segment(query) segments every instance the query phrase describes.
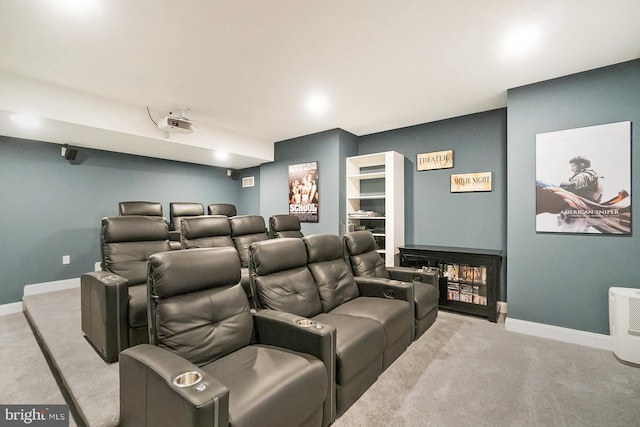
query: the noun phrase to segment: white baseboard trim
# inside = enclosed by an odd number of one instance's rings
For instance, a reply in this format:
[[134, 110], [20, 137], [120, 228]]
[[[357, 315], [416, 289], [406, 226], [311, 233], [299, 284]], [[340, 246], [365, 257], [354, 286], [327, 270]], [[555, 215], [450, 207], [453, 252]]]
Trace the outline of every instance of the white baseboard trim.
[[[28, 285], [24, 286], [23, 296], [39, 294], [44, 293], [79, 287], [80, 285], [80, 278], [73, 278], [62, 280]], [[22, 302], [4, 304], [0, 305], [0, 316], [22, 312], [23, 310], [23, 306]]]
[[11, 303], [0, 305], [0, 316], [12, 314], [19, 313], [23, 311], [22, 302], [14, 302], [16, 303]]
[[610, 336], [606, 335], [583, 331], [522, 320], [507, 317], [505, 321], [505, 330], [544, 338], [596, 348], [609, 351], [613, 351], [613, 344]]
[[24, 296], [44, 293], [79, 287], [80, 285], [80, 278], [74, 278], [57, 281], [47, 282], [35, 284], [27, 285], [24, 288]]

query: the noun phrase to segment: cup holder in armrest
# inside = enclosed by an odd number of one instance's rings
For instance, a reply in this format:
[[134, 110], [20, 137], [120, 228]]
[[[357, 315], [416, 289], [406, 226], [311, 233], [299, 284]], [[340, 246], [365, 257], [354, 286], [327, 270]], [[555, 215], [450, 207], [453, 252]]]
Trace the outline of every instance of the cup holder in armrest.
[[296, 324], [301, 327], [311, 327], [315, 326], [316, 322], [312, 320], [308, 319], [301, 319], [296, 321]]
[[189, 371], [180, 374], [173, 379], [173, 384], [178, 387], [185, 387], [192, 386], [199, 383], [202, 379], [202, 373], [195, 371]]

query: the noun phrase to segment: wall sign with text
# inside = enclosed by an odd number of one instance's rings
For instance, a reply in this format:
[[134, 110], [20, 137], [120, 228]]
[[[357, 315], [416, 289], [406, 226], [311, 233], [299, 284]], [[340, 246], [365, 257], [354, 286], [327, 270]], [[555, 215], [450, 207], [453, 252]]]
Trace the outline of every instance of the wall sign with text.
[[418, 171], [431, 170], [449, 168], [453, 168], [453, 150], [445, 150], [447, 151], [442, 151], [418, 154], [417, 153], [417, 158], [416, 163]]
[[451, 174], [451, 192], [487, 192], [492, 191], [492, 172], [476, 172], [478, 173], [456, 174]]

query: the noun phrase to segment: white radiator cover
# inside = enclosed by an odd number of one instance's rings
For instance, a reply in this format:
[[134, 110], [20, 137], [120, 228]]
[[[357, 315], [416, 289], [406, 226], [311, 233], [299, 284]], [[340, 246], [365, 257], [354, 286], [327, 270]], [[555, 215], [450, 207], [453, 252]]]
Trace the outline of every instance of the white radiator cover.
[[621, 360], [636, 365], [640, 365], [640, 289], [619, 287], [611, 287], [609, 290], [609, 315], [610, 333], [613, 343], [613, 353]]

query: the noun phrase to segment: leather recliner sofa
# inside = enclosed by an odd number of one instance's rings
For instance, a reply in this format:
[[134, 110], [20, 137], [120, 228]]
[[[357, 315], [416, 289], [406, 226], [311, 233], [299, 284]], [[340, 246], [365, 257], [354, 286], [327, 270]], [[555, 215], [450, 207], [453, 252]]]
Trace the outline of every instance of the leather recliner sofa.
[[397, 280], [412, 283], [414, 287], [415, 303], [415, 339], [419, 338], [435, 321], [438, 313], [439, 297], [439, 274], [436, 270], [432, 271], [406, 267], [386, 267], [381, 257], [376, 251], [376, 242], [370, 231], [355, 231], [344, 235], [345, 251], [353, 273], [356, 277], [363, 276], [376, 277], [388, 280]]
[[127, 349], [119, 356], [121, 426], [327, 426], [333, 421], [335, 412], [333, 404], [335, 329], [325, 325], [320, 328], [298, 326], [299, 316], [265, 310], [251, 313], [245, 294], [238, 283], [240, 276], [240, 264], [237, 252], [232, 248], [209, 248], [160, 253], [150, 257], [148, 274], [151, 343]]
[[413, 332], [413, 287], [405, 283], [384, 282], [375, 278], [354, 278], [343, 257], [342, 242], [338, 236], [328, 235], [314, 235], [302, 238], [282, 238], [253, 243], [250, 248], [250, 268], [252, 290], [260, 307], [289, 313], [309, 319], [322, 325], [330, 325], [337, 330], [336, 351], [336, 400], [337, 416], [341, 415], [375, 382], [378, 377], [411, 343]]
[[109, 362], [117, 361], [119, 352], [127, 347], [148, 342], [147, 301], [147, 261], [150, 254], [171, 250], [168, 235], [168, 226], [162, 217], [138, 216], [121, 216], [115, 217], [103, 218], [101, 222], [101, 236], [102, 270], [81, 275], [81, 325], [83, 333], [102, 358]]

